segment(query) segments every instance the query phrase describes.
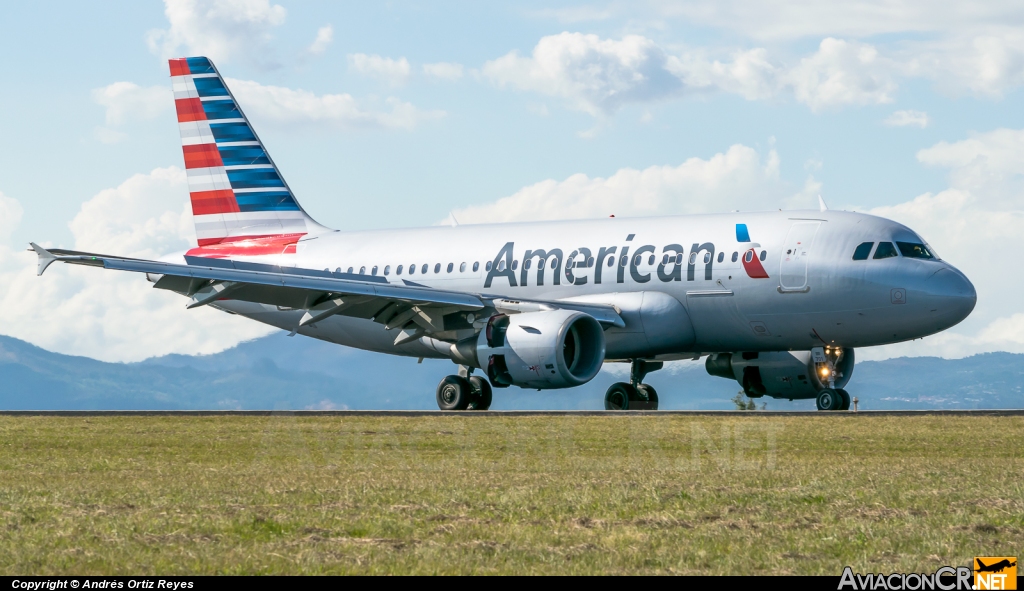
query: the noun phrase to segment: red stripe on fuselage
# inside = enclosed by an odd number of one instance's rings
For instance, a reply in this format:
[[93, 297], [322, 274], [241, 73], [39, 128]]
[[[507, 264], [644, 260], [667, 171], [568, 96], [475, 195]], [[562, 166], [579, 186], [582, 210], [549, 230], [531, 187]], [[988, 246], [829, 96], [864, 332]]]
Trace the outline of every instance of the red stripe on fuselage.
[[175, 99], [175, 106], [179, 123], [186, 122], [206, 120], [206, 116], [200, 98]]
[[195, 215], [202, 215], [232, 213], [236, 213], [240, 212], [236, 199], [232, 190], [220, 190], [196, 192], [191, 192], [190, 196], [193, 213]]
[[306, 233], [254, 236], [229, 237], [213, 239], [200, 239], [198, 248], [191, 249], [185, 254], [192, 256], [215, 258], [225, 258], [235, 256], [253, 256], [279, 254], [296, 254], [296, 242]]
[[183, 151], [186, 169], [218, 167], [224, 166], [216, 144], [199, 144], [197, 145], [186, 145], [182, 147]]
[[169, 59], [170, 72], [172, 77], [178, 76], [189, 75], [191, 74], [186, 58]]

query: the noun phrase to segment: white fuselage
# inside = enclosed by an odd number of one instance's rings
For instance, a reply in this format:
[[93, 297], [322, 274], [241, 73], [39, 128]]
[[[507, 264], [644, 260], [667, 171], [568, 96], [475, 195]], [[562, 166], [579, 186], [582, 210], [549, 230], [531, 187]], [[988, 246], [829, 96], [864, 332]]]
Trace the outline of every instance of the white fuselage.
[[[690, 357], [707, 352], [806, 350], [824, 343], [848, 347], [863, 347], [913, 339], [938, 332], [963, 320], [977, 301], [974, 288], [962, 273], [940, 259], [924, 260], [901, 256], [853, 261], [854, 249], [863, 242], [923, 242], [913, 231], [897, 223], [869, 215], [835, 211], [773, 212], [430, 227], [404, 230], [323, 233], [300, 240], [295, 253], [255, 257], [249, 260], [266, 264], [378, 276], [395, 283], [409, 282], [438, 289], [537, 300], [580, 300], [617, 306], [627, 326], [607, 330], [607, 359]], [[419, 357], [445, 357], [444, 349], [428, 338], [397, 346], [381, 325], [370, 320], [337, 315], [297, 331], [308, 336], [362, 349]], [[296, 329], [301, 311], [236, 301], [221, 301], [216, 306], [288, 330]], [[767, 276], [753, 276], [742, 260], [750, 249]], [[745, 224], [750, 241], [739, 241], [736, 224]], [[546, 253], [542, 277], [538, 277], [539, 251]]]

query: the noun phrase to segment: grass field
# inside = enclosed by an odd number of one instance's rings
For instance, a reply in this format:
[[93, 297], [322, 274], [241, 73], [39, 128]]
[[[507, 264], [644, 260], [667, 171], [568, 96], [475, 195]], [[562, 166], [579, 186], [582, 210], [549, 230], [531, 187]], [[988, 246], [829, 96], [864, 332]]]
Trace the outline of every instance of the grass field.
[[0, 574], [401, 573], [789, 573], [838, 575], [846, 564], [858, 572], [933, 571], [940, 565], [968, 564], [974, 555], [1024, 555], [1024, 417], [956, 416], [785, 416], [739, 413], [735, 416], [539, 417], [94, 417], [88, 418], [0, 417]]

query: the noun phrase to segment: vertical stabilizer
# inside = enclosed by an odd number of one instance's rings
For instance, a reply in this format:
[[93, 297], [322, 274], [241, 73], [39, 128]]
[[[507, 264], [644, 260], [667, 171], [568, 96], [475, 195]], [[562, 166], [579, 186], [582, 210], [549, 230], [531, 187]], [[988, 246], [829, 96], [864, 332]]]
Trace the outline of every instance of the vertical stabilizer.
[[212, 62], [204, 57], [189, 57], [169, 60], [169, 62], [198, 246], [188, 253], [194, 256], [227, 257], [294, 253], [297, 241], [305, 235], [329, 231], [312, 220], [300, 206]]

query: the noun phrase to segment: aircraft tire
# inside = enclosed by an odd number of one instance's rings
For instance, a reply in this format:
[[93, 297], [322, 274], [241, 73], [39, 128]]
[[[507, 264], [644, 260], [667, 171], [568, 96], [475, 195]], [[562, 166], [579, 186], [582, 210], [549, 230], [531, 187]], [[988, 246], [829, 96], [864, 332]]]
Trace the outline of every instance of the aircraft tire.
[[622, 382], [612, 384], [606, 392], [605, 399], [605, 410], [629, 410], [639, 397], [635, 389], [631, 384]]
[[827, 388], [820, 391], [817, 397], [816, 402], [817, 409], [820, 411], [833, 411], [840, 410], [842, 403], [842, 397], [836, 390]]
[[[658, 410], [659, 402], [657, 391], [651, 386], [647, 384], [641, 384], [636, 388], [640, 395], [639, 399], [640, 407], [638, 408], [645, 410]], [[634, 408], [632, 404], [630, 408]]]
[[468, 379], [472, 392], [471, 400], [467, 410], [488, 410], [492, 402], [492, 388], [489, 382], [484, 378], [477, 376], [472, 376]]
[[839, 410], [846, 411], [850, 409], [852, 400], [848, 392], [841, 388], [836, 390], [841, 397], [842, 402]]
[[467, 410], [472, 397], [472, 387], [467, 379], [457, 375], [449, 375], [442, 379], [437, 387], [436, 396], [436, 400], [440, 410], [446, 411]]

